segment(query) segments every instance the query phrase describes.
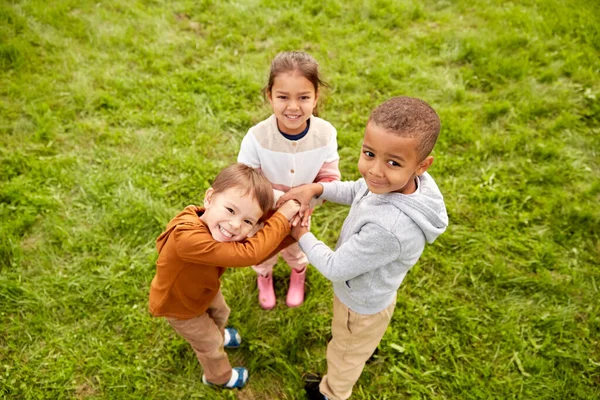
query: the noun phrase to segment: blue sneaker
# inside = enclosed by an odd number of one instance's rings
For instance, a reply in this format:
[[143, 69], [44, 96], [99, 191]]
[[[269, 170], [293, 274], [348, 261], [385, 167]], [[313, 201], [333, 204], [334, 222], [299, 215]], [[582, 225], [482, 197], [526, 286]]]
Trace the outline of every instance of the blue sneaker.
[[248, 372], [246, 368], [242, 367], [236, 367], [232, 369], [232, 375], [230, 379], [227, 383], [220, 385], [211, 383], [207, 381], [205, 375], [202, 376], [202, 382], [207, 385], [212, 386], [221, 387], [229, 389], [242, 388], [244, 387], [248, 379]]
[[227, 327], [224, 331], [224, 347], [227, 348], [239, 348], [242, 340], [240, 335], [236, 329], [235, 328]]

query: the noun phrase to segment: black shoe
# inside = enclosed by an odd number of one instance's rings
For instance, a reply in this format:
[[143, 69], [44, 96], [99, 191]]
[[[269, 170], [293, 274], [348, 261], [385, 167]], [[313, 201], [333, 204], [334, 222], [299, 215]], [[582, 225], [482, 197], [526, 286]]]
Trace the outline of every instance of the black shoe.
[[308, 400], [324, 400], [328, 399], [324, 395], [320, 393], [319, 386], [321, 380], [321, 376], [316, 374], [309, 374], [304, 374], [305, 388], [306, 394]]
[[376, 361], [378, 357], [377, 357], [379, 353], [379, 348], [377, 347], [374, 352], [366, 362], [367, 365], [372, 363]]

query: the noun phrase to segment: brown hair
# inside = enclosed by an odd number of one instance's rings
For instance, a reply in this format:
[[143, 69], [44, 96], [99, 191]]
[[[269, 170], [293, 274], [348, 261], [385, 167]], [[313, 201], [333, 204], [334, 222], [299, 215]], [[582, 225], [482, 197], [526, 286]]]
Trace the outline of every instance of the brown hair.
[[373, 123], [382, 128], [399, 136], [406, 137], [415, 137], [418, 139], [417, 152], [420, 159], [423, 160], [431, 153], [438, 138], [441, 127], [440, 119], [434, 109], [428, 104], [420, 99], [403, 96], [392, 98], [383, 103], [373, 110], [369, 118], [369, 123]]
[[215, 194], [219, 193], [231, 188], [238, 188], [243, 191], [242, 195], [244, 196], [251, 193], [258, 202], [263, 214], [262, 219], [272, 208], [274, 203], [273, 190], [271, 184], [263, 174], [258, 170], [241, 163], [235, 163], [225, 168], [216, 176], [212, 186]]
[[270, 95], [276, 77], [284, 73], [298, 71], [313, 84], [316, 94], [321, 86], [327, 87], [329, 86], [326, 82], [322, 80], [319, 70], [319, 64], [312, 56], [307, 53], [298, 51], [279, 52], [271, 63], [267, 85], [263, 89], [263, 93], [266, 97]]

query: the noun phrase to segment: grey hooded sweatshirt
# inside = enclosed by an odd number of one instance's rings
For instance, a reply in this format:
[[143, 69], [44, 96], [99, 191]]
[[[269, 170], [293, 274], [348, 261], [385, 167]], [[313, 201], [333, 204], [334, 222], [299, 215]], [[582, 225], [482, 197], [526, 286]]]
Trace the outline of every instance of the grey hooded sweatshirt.
[[417, 190], [411, 194], [389, 193], [381, 195], [370, 193], [363, 178], [353, 182], [331, 182], [321, 183], [324, 192], [319, 198], [337, 203], [351, 205], [349, 213], [344, 223], [334, 252], [310, 232], [300, 238], [299, 245], [306, 254], [311, 264], [332, 282], [335, 295], [350, 309], [360, 314], [374, 314], [388, 307], [394, 300], [397, 290], [411, 267], [416, 264], [424, 249], [425, 243], [432, 243], [447, 227], [448, 219], [442, 195], [433, 179], [427, 172], [417, 178]]

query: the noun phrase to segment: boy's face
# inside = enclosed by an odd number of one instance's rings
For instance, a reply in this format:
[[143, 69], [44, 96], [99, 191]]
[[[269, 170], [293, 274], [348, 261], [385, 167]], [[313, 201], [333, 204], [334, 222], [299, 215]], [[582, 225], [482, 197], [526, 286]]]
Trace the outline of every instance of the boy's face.
[[318, 96], [312, 83], [305, 77], [296, 71], [292, 72], [282, 73], [275, 78], [270, 92], [268, 98], [278, 122], [279, 129], [285, 133], [292, 135], [301, 133], [307, 127], [307, 121], [310, 117], [317, 103]]
[[206, 193], [204, 201], [205, 213], [199, 218], [207, 224], [213, 238], [219, 242], [243, 241], [258, 225], [258, 223], [263, 214], [258, 202], [250, 193], [243, 196], [243, 191], [238, 188], [231, 188], [219, 193], [215, 193], [213, 189], [209, 188]]
[[371, 122], [366, 127], [362, 148], [362, 152], [358, 164], [358, 169], [365, 180], [370, 191], [376, 194], [383, 194], [393, 192], [408, 194], [412, 193], [416, 190], [415, 177], [425, 172], [434, 160], [430, 155], [423, 160], [419, 159], [417, 151], [418, 138], [401, 137]]

